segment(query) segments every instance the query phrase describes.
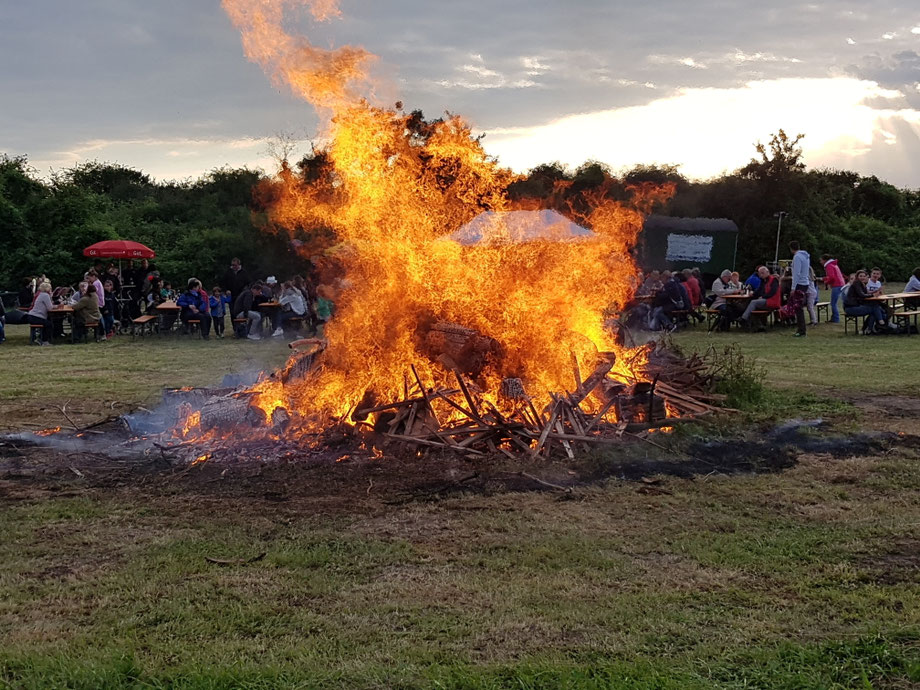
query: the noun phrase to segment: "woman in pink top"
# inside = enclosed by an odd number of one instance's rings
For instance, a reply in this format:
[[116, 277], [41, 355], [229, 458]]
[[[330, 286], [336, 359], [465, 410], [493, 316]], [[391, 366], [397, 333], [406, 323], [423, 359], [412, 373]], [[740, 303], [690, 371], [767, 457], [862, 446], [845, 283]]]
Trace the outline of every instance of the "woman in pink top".
[[837, 260], [832, 258], [828, 255], [821, 255], [821, 261], [825, 270], [824, 284], [831, 288], [831, 294], [830, 303], [832, 312], [831, 321], [838, 324], [840, 319], [838, 304], [842, 289], [846, 285], [846, 281], [837, 263]]
[[94, 269], [90, 269], [85, 276], [85, 280], [93, 284], [96, 288], [95, 294], [96, 294], [100, 309], [104, 304], [104, 290], [100, 278]]

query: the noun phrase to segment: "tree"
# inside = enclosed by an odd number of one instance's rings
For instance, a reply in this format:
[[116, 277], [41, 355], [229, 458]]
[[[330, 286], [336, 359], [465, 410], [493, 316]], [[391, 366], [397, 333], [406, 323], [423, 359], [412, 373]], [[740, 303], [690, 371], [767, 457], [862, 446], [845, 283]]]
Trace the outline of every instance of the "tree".
[[805, 171], [805, 165], [802, 160], [803, 150], [798, 145], [805, 135], [799, 133], [794, 139], [790, 139], [783, 129], [779, 129], [777, 133], [773, 134], [767, 146], [758, 141], [755, 148], [760, 158], [753, 158], [747, 165], [740, 169], [739, 174], [743, 177], [760, 181], [767, 180], [778, 181], [787, 180]]

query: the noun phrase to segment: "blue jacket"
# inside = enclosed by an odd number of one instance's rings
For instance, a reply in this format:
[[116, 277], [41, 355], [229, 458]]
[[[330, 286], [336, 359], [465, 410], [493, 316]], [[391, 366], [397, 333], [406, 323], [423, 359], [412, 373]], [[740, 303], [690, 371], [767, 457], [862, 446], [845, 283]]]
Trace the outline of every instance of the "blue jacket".
[[212, 295], [210, 295], [209, 300], [211, 315], [217, 318], [224, 318], [226, 311], [226, 305], [229, 305], [231, 301], [230, 297], [223, 295], [219, 297]]
[[178, 297], [176, 302], [178, 306], [182, 308], [184, 314], [189, 311], [189, 307], [195, 306], [201, 314], [207, 314], [209, 306], [198, 291], [185, 291]]
[[807, 285], [811, 282], [809, 270], [810, 264], [810, 257], [807, 251], [799, 250], [793, 255], [792, 272], [792, 287], [803, 285]]

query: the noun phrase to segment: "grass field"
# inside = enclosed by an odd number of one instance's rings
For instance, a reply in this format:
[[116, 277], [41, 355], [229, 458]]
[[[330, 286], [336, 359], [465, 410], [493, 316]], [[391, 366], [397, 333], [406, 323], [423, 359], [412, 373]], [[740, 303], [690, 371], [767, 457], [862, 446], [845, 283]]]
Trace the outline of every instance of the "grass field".
[[[9, 470], [0, 478], [0, 685], [18, 688], [440, 687], [445, 688], [920, 688], [920, 444], [904, 444], [873, 455], [803, 454], [790, 470], [762, 474], [649, 477], [648, 483], [609, 479], [563, 494], [554, 491], [472, 494], [395, 504], [369, 487], [345, 510], [292, 494], [283, 500], [259, 490], [233, 493], [156, 478], [109, 485], [74, 475], [66, 482], [30, 484]], [[155, 401], [164, 386], [216, 384], [223, 375], [281, 362], [287, 348], [279, 342], [121, 340], [75, 347], [29, 348], [13, 327], [0, 355], [7, 382], [0, 396], [5, 426], [61, 422], [61, 403], [83, 420]], [[771, 392], [765, 403], [783, 411], [819, 409], [823, 400], [851, 429], [887, 429], [920, 437], [919, 338], [846, 338], [821, 325], [800, 341], [787, 331], [765, 334], [678, 333], [674, 341], [687, 350], [736, 342], [764, 366]], [[738, 439], [757, 439], [767, 417], [755, 413], [737, 418]], [[725, 436], [731, 426], [721, 423], [688, 431], [687, 435]], [[657, 458], [654, 446], [628, 450]], [[591, 459], [607, 463], [618, 451]]]

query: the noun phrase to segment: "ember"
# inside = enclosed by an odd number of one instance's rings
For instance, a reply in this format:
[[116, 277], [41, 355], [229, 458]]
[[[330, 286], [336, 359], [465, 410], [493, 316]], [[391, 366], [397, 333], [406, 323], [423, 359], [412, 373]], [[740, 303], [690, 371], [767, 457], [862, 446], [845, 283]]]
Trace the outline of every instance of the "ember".
[[[517, 177], [488, 157], [464, 120], [453, 116], [429, 124], [401, 110], [373, 106], [357, 94], [357, 86], [370, 80], [366, 69], [374, 57], [356, 47], [324, 51], [289, 35], [284, 28], [284, 9], [296, 2], [224, 0], [224, 7], [240, 29], [247, 55], [329, 116], [319, 179], [307, 184], [287, 168], [259, 193], [266, 201], [271, 230], [297, 235], [299, 228], [331, 229], [341, 270], [336, 291], [336, 316], [326, 327], [324, 341], [308, 341], [308, 350], [296, 353], [287, 367], [249, 390], [212, 404], [217, 416], [209, 423], [208, 403], [195, 412], [188, 408], [174, 434], [184, 440], [235, 424], [290, 440], [341, 426], [408, 444], [474, 454], [488, 452], [547, 452], [556, 445], [571, 455], [573, 445], [594, 442], [605, 434], [623, 432], [631, 423], [653, 428], [672, 416], [708, 412], [709, 406], [668, 385], [665, 377], [649, 368], [650, 347], [626, 348], [604, 320], [631, 299], [637, 270], [630, 252], [649, 209], [672, 194], [671, 186], [629, 187], [624, 201], [602, 187], [567, 215], [592, 231], [587, 237], [517, 242], [501, 225], [502, 213], [515, 209], [505, 190]], [[482, 211], [494, 212], [498, 224], [485, 243], [466, 247], [451, 236]], [[307, 2], [317, 22], [339, 14], [333, 0]], [[302, 244], [305, 254], [318, 250], [316, 244]], [[582, 381], [581, 370], [593, 372]]]

